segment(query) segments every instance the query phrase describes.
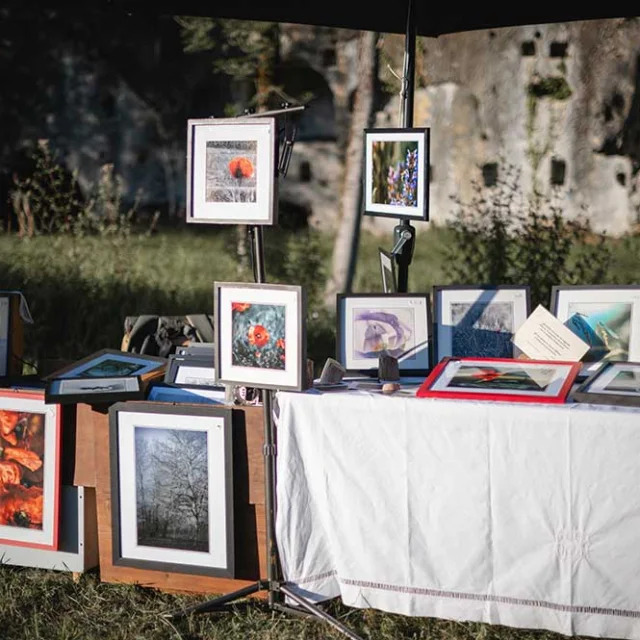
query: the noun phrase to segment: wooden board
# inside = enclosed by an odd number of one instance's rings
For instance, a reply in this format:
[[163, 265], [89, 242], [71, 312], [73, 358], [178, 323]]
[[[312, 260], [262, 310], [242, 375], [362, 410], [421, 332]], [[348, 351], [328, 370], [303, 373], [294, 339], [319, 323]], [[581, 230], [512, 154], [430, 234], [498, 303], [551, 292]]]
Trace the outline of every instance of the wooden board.
[[[112, 550], [111, 481], [110, 475], [108, 414], [92, 410], [91, 420], [87, 419], [87, 424], [93, 424], [95, 460], [98, 534], [101, 581], [112, 583], [134, 583], [170, 592], [216, 594], [228, 593], [247, 586], [267, 577], [266, 547], [265, 490], [263, 451], [263, 407], [234, 407], [232, 437], [233, 441], [234, 505], [236, 579], [226, 579], [125, 567], [113, 565]], [[263, 598], [266, 594], [258, 592], [255, 597]]]

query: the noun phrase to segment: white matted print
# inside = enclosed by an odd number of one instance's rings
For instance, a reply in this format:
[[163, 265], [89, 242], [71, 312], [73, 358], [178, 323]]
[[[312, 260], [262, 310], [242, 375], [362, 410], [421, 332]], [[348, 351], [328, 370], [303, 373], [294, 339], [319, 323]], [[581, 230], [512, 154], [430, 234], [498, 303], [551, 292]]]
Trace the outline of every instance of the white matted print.
[[110, 411], [112, 479], [112, 512], [114, 527], [114, 564], [162, 570], [232, 577], [234, 572], [232, 510], [232, 467], [229, 411], [216, 408], [175, 407], [167, 408], [141, 403], [136, 408], [113, 404]]
[[400, 373], [406, 375], [421, 375], [428, 371], [430, 364], [430, 308], [428, 296], [424, 294], [339, 294], [337, 300], [337, 360], [349, 371], [372, 372], [378, 370], [378, 360], [381, 354], [388, 354], [398, 359]]
[[525, 286], [486, 287], [458, 286], [434, 286], [434, 307], [435, 361], [439, 362], [444, 357], [483, 357], [508, 358], [517, 356], [517, 350], [512, 343], [513, 336], [530, 314], [530, 301], [529, 288]]
[[8, 372], [9, 344], [9, 326], [10, 304], [10, 298], [7, 296], [0, 296], [0, 378], [6, 376]]
[[638, 398], [640, 403], [640, 363], [616, 362], [605, 368], [593, 381], [586, 390], [586, 393], [614, 395], [626, 395]]
[[591, 347], [583, 359], [585, 373], [592, 373], [598, 369], [602, 362], [640, 360], [640, 286], [612, 286], [555, 286], [552, 291], [551, 312]]
[[277, 187], [275, 162], [276, 154], [276, 120], [271, 117], [256, 118], [188, 120], [187, 180], [187, 222], [217, 224], [237, 224], [272, 225], [276, 223], [276, 209]]
[[215, 368], [216, 382], [228, 384], [241, 384], [258, 388], [289, 390], [302, 390], [305, 384], [306, 368], [306, 338], [305, 325], [306, 307], [303, 289], [298, 286], [271, 284], [225, 283], [214, 283], [215, 329]]
[[429, 201], [429, 128], [399, 128], [397, 129], [365, 129], [365, 169], [364, 174], [365, 214], [386, 217], [396, 217], [428, 221]]

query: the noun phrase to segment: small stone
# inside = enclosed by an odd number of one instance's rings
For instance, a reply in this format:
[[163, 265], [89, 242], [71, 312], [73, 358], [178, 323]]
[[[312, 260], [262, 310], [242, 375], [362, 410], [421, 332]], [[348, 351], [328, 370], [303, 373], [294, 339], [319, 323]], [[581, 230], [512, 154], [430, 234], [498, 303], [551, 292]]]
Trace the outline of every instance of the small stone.
[[402, 386], [398, 383], [394, 382], [388, 382], [383, 384], [382, 389], [382, 393], [385, 394], [389, 395], [394, 393], [399, 390]]

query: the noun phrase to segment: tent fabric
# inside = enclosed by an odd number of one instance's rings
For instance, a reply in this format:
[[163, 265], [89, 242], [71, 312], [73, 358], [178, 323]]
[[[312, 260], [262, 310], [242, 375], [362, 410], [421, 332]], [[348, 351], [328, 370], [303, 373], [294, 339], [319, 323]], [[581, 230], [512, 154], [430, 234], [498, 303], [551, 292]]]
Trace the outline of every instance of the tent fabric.
[[[50, 9], [81, 11], [106, 11], [125, 12], [132, 15], [159, 15], [206, 16], [223, 19], [253, 20], [322, 26], [389, 33], [406, 33], [408, 2], [396, 3], [392, 8], [380, 2], [375, 7], [332, 0], [321, 2], [294, 2], [290, 0], [273, 5], [258, 1], [228, 2], [213, 2], [205, 0], [0, 0], [0, 8], [10, 6], [18, 7], [37, 6]], [[445, 3], [428, 3], [423, 0], [417, 0], [415, 7], [416, 35], [436, 37], [448, 33], [522, 25], [541, 24], [597, 19], [635, 17], [632, 3], [613, 2], [596, 4], [571, 5], [567, 3], [544, 4], [524, 7], [505, 5], [468, 7], [453, 9]]]
[[571, 404], [559, 405], [387, 397], [369, 391], [324, 393], [278, 393], [276, 537], [284, 576], [293, 592], [316, 602], [339, 596], [348, 606], [378, 609], [397, 614], [472, 621], [598, 637], [640, 639], [640, 546], [637, 539], [640, 520], [640, 409]]

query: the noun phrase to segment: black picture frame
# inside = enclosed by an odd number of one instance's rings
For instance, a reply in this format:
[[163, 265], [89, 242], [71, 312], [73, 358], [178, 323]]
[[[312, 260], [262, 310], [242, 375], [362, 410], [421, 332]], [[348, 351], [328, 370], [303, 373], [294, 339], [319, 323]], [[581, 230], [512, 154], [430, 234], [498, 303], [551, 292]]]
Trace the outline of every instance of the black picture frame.
[[[549, 311], [564, 323], [569, 319], [567, 318], [563, 320], [559, 317], [559, 303], [560, 295], [565, 292], [593, 291], [594, 293], [605, 291], [637, 291], [640, 297], [640, 284], [600, 284], [596, 285], [554, 285], [551, 290]], [[580, 380], [586, 382], [586, 380], [599, 371], [599, 365], [605, 361], [601, 360], [599, 361], [585, 361], [579, 376]], [[633, 352], [629, 351], [628, 357], [632, 361], [640, 360], [640, 341], [637, 337], [635, 342], [632, 334], [629, 338], [630, 346], [633, 341], [639, 347]], [[636, 322], [631, 324], [631, 330], [640, 331], [638, 324], [640, 317], [640, 301], [639, 299], [636, 314]]]
[[[432, 287], [433, 325], [433, 365], [437, 364], [443, 357], [454, 356], [450, 353], [440, 355], [440, 349], [442, 345], [442, 331], [441, 316], [442, 312], [441, 301], [441, 293], [448, 291], [480, 291], [495, 292], [503, 290], [512, 291], [522, 290], [525, 296], [525, 316], [524, 321], [531, 313], [531, 289], [529, 285], [473, 285], [435, 285]], [[474, 354], [468, 354], [472, 357], [481, 357]], [[514, 345], [514, 356], [518, 349]]]
[[624, 394], [603, 393], [591, 392], [590, 388], [614, 367], [620, 367], [637, 369], [640, 374], [640, 362], [620, 361], [609, 361], [601, 365], [599, 369], [586, 378], [570, 395], [568, 401], [570, 402], [629, 407], [640, 407], [640, 386], [637, 393], [632, 395]]
[[[145, 384], [140, 376], [110, 376], [108, 377], [83, 377], [63, 379], [51, 379], [45, 381], [45, 403], [65, 405], [83, 403], [94, 405], [111, 403], [130, 400], [142, 400], [145, 396]], [[76, 393], [62, 393], [61, 389], [64, 385], [75, 386], [73, 385], [93, 386], [93, 389], [81, 389]], [[121, 381], [123, 386], [130, 388], [119, 390], [112, 388]], [[101, 393], [100, 389], [104, 389]]]
[[[199, 355], [183, 355], [171, 354], [169, 357], [168, 366], [165, 374], [164, 383], [168, 385], [176, 387], [193, 388], [216, 390], [224, 389], [224, 385], [215, 382], [215, 366], [211, 357]], [[179, 370], [183, 366], [203, 369], [210, 369], [213, 373], [212, 380], [214, 384], [205, 384], [177, 382]]]
[[[111, 483], [112, 561], [115, 566], [122, 566], [173, 573], [182, 573], [214, 577], [235, 578], [234, 507], [232, 427], [233, 408], [218, 405], [202, 404], [194, 405], [145, 402], [114, 403], [109, 409], [109, 447]], [[119, 417], [126, 413], [132, 413], [166, 417], [167, 429], [175, 429], [178, 424], [177, 417], [189, 418], [198, 417], [220, 418], [223, 422], [222, 439], [224, 466], [224, 526], [226, 545], [224, 550], [225, 566], [204, 566], [196, 562], [172, 561], [130, 557], [124, 556], [122, 528], [125, 519], [122, 514], [120, 474], [124, 465], [119, 447], [120, 425]], [[157, 546], [151, 548], [163, 555], [167, 547]], [[184, 556], [184, 550], [171, 548], [177, 556]], [[211, 508], [210, 492], [207, 508]], [[211, 543], [211, 527], [207, 526]], [[138, 501], [135, 495], [136, 513]]]
[[[382, 248], [378, 247], [383, 293], [397, 293], [397, 283], [395, 265], [395, 259], [393, 255]], [[389, 268], [387, 270], [385, 263], [387, 260], [389, 264]]]
[[377, 359], [372, 360], [372, 366], [367, 368], [350, 366], [345, 351], [346, 338], [344, 329], [345, 317], [345, 302], [351, 299], [361, 300], [368, 299], [383, 299], [387, 301], [406, 299], [412, 299], [423, 301], [425, 308], [425, 320], [426, 342], [425, 346], [427, 351], [425, 366], [419, 367], [406, 366], [403, 362], [398, 361], [400, 377], [424, 377], [429, 373], [433, 365], [432, 357], [433, 347], [433, 320], [430, 294], [421, 292], [411, 293], [397, 293], [341, 293], [336, 295], [336, 354], [335, 358], [341, 365], [345, 367], [347, 376], [361, 376], [377, 378], [379, 374]]
[[[0, 334], [0, 340], [6, 340], [6, 357], [2, 359], [2, 368], [0, 368], [0, 386], [4, 387], [9, 385], [12, 377], [11, 373], [12, 369], [13, 348], [12, 341], [13, 321], [12, 298], [12, 294], [3, 292], [0, 292], [0, 300], [7, 300], [7, 317], [6, 334], [4, 337]], [[4, 369], [4, 375], [2, 372]]]
[[[125, 360], [131, 360], [144, 361], [148, 363], [157, 365], [146, 372], [142, 374], [137, 374], [144, 381], [150, 377], [156, 377], [157, 374], [167, 366], [167, 358], [143, 354], [132, 353], [110, 348], [106, 348], [95, 352], [81, 359], [63, 367], [56, 371], [48, 375], [43, 377], [43, 380], [50, 381], [62, 378], [69, 379], [76, 379], [84, 376], [68, 376], [69, 373], [79, 368], [90, 365], [92, 361], [97, 360], [105, 355], [111, 355], [116, 356]], [[85, 376], [95, 379], [100, 379], [96, 376]], [[115, 376], [103, 376], [106, 377], [117, 377]]]
[[[386, 217], [406, 220], [429, 221], [430, 176], [430, 127], [407, 127], [405, 128], [365, 128], [364, 133], [364, 165], [362, 186], [364, 214], [379, 217]], [[396, 137], [400, 143], [402, 136], [414, 138], [423, 149], [422, 158], [418, 157], [417, 196], [418, 201], [415, 214], [411, 211], [413, 207], [374, 203], [372, 198], [373, 162], [370, 146], [375, 142], [374, 137], [389, 136], [389, 141], [393, 142]], [[420, 186], [423, 190], [420, 196]]]

